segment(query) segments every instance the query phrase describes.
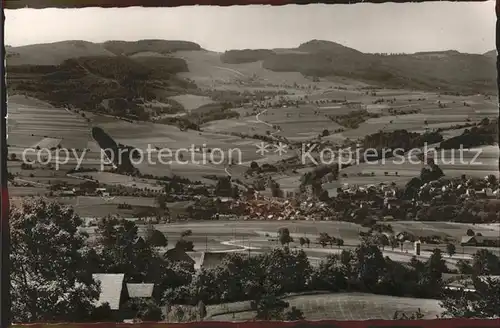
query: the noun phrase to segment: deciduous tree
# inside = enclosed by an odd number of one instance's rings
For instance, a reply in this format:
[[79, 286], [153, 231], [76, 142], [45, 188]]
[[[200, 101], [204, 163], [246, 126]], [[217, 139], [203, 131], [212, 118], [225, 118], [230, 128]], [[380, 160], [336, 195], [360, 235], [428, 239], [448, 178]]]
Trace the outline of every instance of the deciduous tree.
[[82, 219], [77, 216], [72, 209], [44, 199], [40, 198], [26, 200], [18, 207], [11, 208], [10, 216], [11, 234], [11, 290], [13, 322], [36, 322], [51, 321], [72, 322], [89, 320], [94, 310], [94, 303], [99, 295], [99, 285], [93, 279], [90, 271], [84, 265], [88, 262], [85, 258], [85, 242], [86, 236], [80, 229], [83, 223]]

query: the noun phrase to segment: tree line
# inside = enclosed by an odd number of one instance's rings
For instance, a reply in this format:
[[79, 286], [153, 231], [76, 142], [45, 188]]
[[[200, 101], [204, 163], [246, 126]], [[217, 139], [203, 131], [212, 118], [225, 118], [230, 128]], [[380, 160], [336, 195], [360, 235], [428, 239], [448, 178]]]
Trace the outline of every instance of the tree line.
[[[156, 247], [169, 245], [167, 237], [150, 225], [142, 235], [134, 222], [111, 217], [101, 218], [91, 239], [82, 229], [84, 221], [74, 213], [73, 209], [42, 198], [26, 199], [21, 206], [10, 208], [12, 254], [11, 291], [14, 322], [66, 322], [117, 321], [132, 317], [156, 321], [164, 319], [159, 307], [168, 304], [217, 304], [236, 301], [249, 301], [258, 318], [301, 318], [300, 309], [288, 308], [283, 298], [288, 294], [308, 291], [347, 292], [361, 292], [442, 300], [446, 313], [451, 316], [488, 317], [500, 314], [494, 306], [500, 297], [499, 281], [481, 280], [478, 276], [500, 274], [500, 259], [487, 250], [480, 250], [470, 262], [458, 261], [459, 273], [469, 274], [473, 277], [477, 292], [456, 291], [448, 293], [443, 274], [454, 272], [448, 268], [440, 250], [436, 248], [428, 260], [422, 262], [414, 256], [408, 264], [398, 263], [384, 256], [379, 246], [368, 237], [359, 245], [328, 256], [316, 267], [312, 266], [305, 251], [290, 248], [291, 237], [287, 228], [281, 229], [278, 233], [282, 246], [263, 253], [252, 255], [230, 253], [215, 267], [203, 268], [196, 275], [193, 265], [187, 262], [174, 261], [159, 253]], [[125, 283], [154, 283], [153, 297], [147, 301], [125, 300], [118, 312], [112, 312], [106, 304], [96, 306], [95, 301], [99, 298], [100, 285], [91, 278], [93, 273], [125, 273]], [[182, 251], [191, 251], [195, 248], [190, 238], [193, 231], [184, 231], [173, 248]], [[326, 234], [321, 234], [318, 241], [333, 240]]]

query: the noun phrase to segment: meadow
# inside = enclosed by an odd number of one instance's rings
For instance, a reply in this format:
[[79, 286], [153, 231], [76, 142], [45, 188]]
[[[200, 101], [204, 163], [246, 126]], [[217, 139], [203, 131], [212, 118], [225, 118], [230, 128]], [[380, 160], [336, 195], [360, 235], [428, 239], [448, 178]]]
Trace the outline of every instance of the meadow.
[[[395, 311], [401, 311], [407, 313], [413, 313], [420, 309], [423, 314], [425, 319], [435, 319], [442, 311], [437, 300], [418, 299], [388, 296], [357, 293], [342, 293], [328, 294], [315, 293], [311, 295], [296, 295], [283, 298], [292, 306], [294, 306], [303, 311], [306, 320], [336, 319], [334, 320], [366, 320], [375, 319], [392, 320]], [[255, 317], [255, 313], [248, 310], [250, 307], [248, 302], [239, 302], [215, 306], [208, 306], [207, 311], [211, 316], [211, 320], [230, 321], [242, 321], [251, 320]]]

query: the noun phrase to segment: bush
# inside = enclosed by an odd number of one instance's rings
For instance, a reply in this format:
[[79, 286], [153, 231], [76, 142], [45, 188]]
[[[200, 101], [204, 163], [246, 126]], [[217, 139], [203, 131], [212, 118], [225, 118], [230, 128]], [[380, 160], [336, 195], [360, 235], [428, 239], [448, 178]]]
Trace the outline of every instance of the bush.
[[158, 247], [165, 247], [168, 245], [168, 241], [164, 234], [158, 230], [155, 229], [151, 227], [148, 227], [146, 238], [146, 240], [151, 246]]

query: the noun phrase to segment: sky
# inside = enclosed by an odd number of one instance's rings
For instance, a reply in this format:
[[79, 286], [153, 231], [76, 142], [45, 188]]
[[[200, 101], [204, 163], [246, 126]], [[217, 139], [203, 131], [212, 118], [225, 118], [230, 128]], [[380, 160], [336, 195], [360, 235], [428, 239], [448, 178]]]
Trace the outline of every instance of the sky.
[[208, 6], [196, 6], [169, 8], [135, 8], [29, 9], [5, 10], [5, 43], [14, 46], [70, 40], [84, 40], [94, 42], [113, 40], [133, 41], [143, 39], [183, 40], [196, 42], [207, 50], [222, 51], [232, 49], [290, 48], [313, 39], [334, 41], [364, 52], [406, 52], [453, 50], [470, 53], [482, 53], [494, 49], [495, 39], [495, 22], [494, 1], [457, 3], [453, 2], [434, 2], [398, 4], [394, 3], [376, 4], [330, 5], [245, 6], [224, 7]]

